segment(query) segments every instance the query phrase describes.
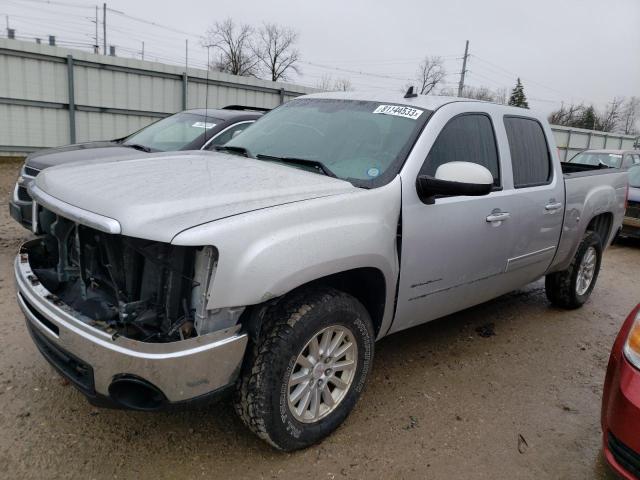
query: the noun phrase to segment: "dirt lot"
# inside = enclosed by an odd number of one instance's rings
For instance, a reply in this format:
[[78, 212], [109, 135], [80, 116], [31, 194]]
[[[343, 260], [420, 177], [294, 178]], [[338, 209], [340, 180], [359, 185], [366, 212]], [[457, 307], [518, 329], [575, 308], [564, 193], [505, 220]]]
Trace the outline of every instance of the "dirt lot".
[[[252, 478], [379, 478], [594, 479], [611, 478], [601, 457], [599, 415], [602, 384], [610, 347], [623, 318], [640, 299], [640, 244], [630, 243], [607, 250], [598, 284], [590, 301], [580, 310], [568, 312], [549, 308], [541, 283], [445, 319], [389, 337], [378, 344], [373, 372], [363, 398], [344, 426], [320, 445], [294, 454], [277, 453], [246, 431], [226, 401], [200, 411], [152, 414], [94, 409], [50, 368], [33, 347], [14, 299], [12, 261], [18, 245], [28, 234], [9, 218], [6, 203], [20, 164], [0, 164], [0, 306], [2, 325], [0, 344], [0, 478]], [[475, 329], [493, 322], [495, 336], [481, 337]]]

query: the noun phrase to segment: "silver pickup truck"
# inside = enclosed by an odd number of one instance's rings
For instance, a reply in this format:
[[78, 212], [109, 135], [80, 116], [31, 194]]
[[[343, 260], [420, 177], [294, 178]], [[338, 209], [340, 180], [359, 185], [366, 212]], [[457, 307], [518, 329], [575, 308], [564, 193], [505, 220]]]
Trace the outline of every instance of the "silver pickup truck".
[[31, 336], [43, 355], [96, 405], [152, 410], [208, 400], [234, 388], [237, 412], [252, 431], [281, 450], [295, 450], [317, 442], [339, 426], [354, 407], [372, 367], [376, 339], [475, 305], [546, 276], [546, 296], [558, 307], [577, 308], [587, 300], [596, 282], [603, 251], [622, 225], [628, 174], [617, 170], [560, 163], [549, 126], [543, 117], [527, 110], [456, 98], [408, 94], [331, 93], [300, 97], [272, 111], [217, 152], [181, 152], [171, 156], [147, 157], [111, 164], [77, 164], [46, 169], [30, 185], [38, 227], [44, 235], [23, 245], [15, 261], [19, 300]]

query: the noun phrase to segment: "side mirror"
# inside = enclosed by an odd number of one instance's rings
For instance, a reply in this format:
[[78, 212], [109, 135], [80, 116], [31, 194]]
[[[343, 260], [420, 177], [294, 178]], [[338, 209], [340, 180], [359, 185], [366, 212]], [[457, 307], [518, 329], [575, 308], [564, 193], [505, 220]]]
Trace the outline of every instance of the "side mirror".
[[433, 203], [434, 196], [438, 195], [455, 196], [480, 196], [489, 194], [493, 188], [493, 176], [487, 168], [478, 164], [470, 162], [450, 162], [440, 166], [436, 171], [434, 176], [420, 175], [417, 180], [417, 193], [421, 200], [426, 203]]

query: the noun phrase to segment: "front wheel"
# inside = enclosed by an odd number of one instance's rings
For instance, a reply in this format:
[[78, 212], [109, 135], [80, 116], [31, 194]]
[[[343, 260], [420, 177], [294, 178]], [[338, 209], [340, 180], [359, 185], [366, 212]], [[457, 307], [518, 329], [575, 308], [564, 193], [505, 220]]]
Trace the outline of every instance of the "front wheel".
[[570, 265], [565, 271], [551, 273], [545, 277], [545, 290], [547, 297], [552, 304], [567, 309], [574, 309], [580, 307], [587, 301], [595, 285], [599, 273], [602, 256], [602, 242], [598, 234], [587, 230]]
[[374, 345], [374, 333], [368, 312], [358, 300], [348, 294], [329, 288], [320, 288], [295, 293], [278, 303], [265, 319], [260, 342], [255, 349], [254, 360], [250, 359], [238, 384], [236, 399], [236, 409], [247, 426], [260, 437], [279, 449], [289, 451], [307, 447], [323, 439], [340, 425], [354, 407], [364, 386], [373, 359]]

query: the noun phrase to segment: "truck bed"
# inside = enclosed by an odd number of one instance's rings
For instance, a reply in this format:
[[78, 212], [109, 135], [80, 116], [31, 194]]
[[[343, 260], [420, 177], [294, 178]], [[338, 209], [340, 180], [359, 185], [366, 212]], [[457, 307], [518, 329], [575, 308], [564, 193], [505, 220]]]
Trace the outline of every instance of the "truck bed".
[[615, 212], [609, 219], [589, 228], [598, 229], [606, 248], [621, 225], [624, 214], [624, 207], [627, 185], [627, 172], [613, 168], [562, 162], [561, 166], [565, 183], [565, 214], [562, 232], [557, 252], [550, 271], [563, 270], [568, 266], [591, 219], [604, 212]]
[[577, 163], [561, 162], [561, 169], [565, 178], [573, 178], [583, 176], [587, 176], [612, 173], [610, 171], [618, 171], [616, 169], [602, 165], [596, 166]]

